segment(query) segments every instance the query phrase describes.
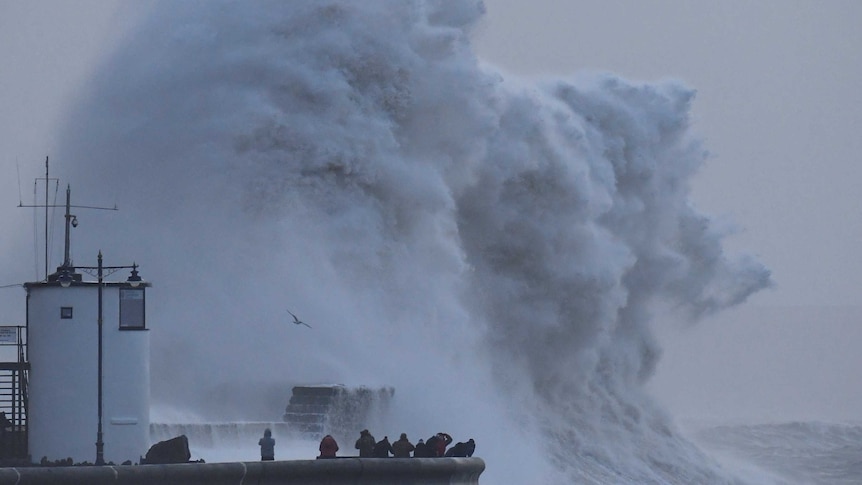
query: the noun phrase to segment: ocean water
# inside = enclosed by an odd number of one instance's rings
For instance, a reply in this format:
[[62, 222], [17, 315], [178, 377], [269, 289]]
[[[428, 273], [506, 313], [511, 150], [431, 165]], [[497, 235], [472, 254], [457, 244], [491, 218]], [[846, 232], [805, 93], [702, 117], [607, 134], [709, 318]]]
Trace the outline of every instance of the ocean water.
[[862, 483], [862, 426], [857, 424], [810, 422], [788, 422], [784, 423], [756, 424], [699, 425], [692, 426], [692, 435], [695, 442], [741, 476], [747, 476], [751, 483], [848, 485]]
[[[294, 384], [325, 382], [396, 389], [389, 411], [374, 424], [375, 435], [422, 437], [447, 430], [458, 442], [473, 437], [488, 467], [482, 483], [742, 483], [742, 479], [681, 431], [644, 389], [662, 353], [651, 328], [663, 307], [691, 320], [736, 305], [771, 283], [769, 270], [751, 256], [725, 252], [721, 229], [689, 203], [690, 180], [707, 157], [707, 147], [691, 133], [689, 114], [695, 90], [678, 82], [636, 83], [605, 73], [531, 84], [507, 77], [475, 57], [470, 35], [482, 22], [484, 5], [476, 1], [268, 1], [214, 2], [153, 2], [144, 20], [112, 49], [71, 106], [55, 158], [70, 175], [74, 203], [101, 204], [101, 199], [118, 200], [119, 214], [79, 215], [72, 243], [73, 259], [82, 264], [103, 248], [107, 264], [135, 260], [149, 282], [147, 321], [152, 333], [152, 393], [155, 404], [195, 416], [194, 422], [277, 421]], [[311, 326], [293, 325], [288, 309]], [[257, 454], [254, 445], [240, 458]]]

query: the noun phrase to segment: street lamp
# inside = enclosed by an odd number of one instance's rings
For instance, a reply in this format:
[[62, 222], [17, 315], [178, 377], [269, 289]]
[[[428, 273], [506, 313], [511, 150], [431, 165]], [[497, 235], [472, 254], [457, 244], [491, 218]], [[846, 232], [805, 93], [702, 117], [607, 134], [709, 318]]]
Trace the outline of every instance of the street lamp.
[[130, 287], [137, 288], [143, 282], [137, 271], [138, 264], [134, 263], [130, 266], [103, 266], [103, 257], [100, 250], [97, 257], [97, 267], [77, 266], [64, 266], [61, 270], [58, 279], [62, 287], [69, 287], [73, 279], [72, 275], [76, 269], [84, 270], [90, 274], [89, 270], [95, 270], [97, 278], [98, 306], [97, 322], [98, 330], [98, 417], [95, 465], [105, 465], [104, 454], [103, 429], [103, 299], [104, 273], [106, 269], [111, 274], [121, 269], [132, 269], [131, 274], [127, 280]]

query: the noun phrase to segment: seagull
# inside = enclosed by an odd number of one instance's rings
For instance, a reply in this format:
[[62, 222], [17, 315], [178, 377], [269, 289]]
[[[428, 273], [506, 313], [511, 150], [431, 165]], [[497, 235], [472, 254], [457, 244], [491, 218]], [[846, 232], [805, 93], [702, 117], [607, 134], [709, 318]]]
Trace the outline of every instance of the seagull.
[[297, 325], [305, 325], [306, 327], [311, 328], [311, 326], [304, 322], [298, 319], [298, 317], [288, 310], [287, 309], [288, 312], [294, 319], [293, 323]]

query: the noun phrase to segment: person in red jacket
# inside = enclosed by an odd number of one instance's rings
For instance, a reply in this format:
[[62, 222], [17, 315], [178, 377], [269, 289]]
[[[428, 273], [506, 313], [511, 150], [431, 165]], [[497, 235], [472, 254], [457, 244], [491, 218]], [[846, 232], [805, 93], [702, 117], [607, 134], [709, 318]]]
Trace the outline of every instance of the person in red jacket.
[[425, 444], [432, 452], [431, 456], [443, 457], [447, 446], [452, 443], [453, 439], [448, 433], [440, 432], [427, 440]]
[[335, 458], [337, 452], [339, 448], [335, 439], [330, 435], [326, 435], [321, 441], [319, 448], [320, 454], [319, 458]]

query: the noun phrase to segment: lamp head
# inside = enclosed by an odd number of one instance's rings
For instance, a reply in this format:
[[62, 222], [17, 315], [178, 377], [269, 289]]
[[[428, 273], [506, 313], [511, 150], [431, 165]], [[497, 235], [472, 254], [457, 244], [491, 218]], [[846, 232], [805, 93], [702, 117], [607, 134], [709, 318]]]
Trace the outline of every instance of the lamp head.
[[141, 284], [142, 280], [138, 273], [137, 269], [138, 265], [135, 263], [133, 263], [132, 270], [130, 275], [126, 281], [133, 287], [137, 287]]
[[64, 269], [59, 276], [58, 280], [60, 284], [63, 288], [67, 288], [71, 286], [73, 279], [71, 275], [67, 269]]

